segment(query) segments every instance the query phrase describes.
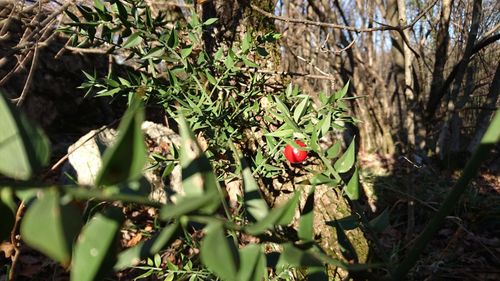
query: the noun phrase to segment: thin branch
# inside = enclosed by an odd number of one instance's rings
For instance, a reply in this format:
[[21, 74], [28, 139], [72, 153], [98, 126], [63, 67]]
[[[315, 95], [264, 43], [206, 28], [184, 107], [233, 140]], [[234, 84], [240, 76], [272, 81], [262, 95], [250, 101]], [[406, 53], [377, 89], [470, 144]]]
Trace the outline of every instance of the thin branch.
[[337, 81], [336, 80], [333, 76], [327, 75], [319, 75], [307, 73], [299, 72], [278, 71], [264, 69], [244, 68], [239, 68], [243, 71], [255, 72], [264, 74], [268, 74], [286, 76], [299, 76], [307, 78], [323, 80]]
[[298, 19], [281, 16], [278, 16], [261, 9], [255, 5], [250, 5], [252, 9], [260, 13], [266, 17], [282, 21], [289, 23], [295, 23], [308, 25], [312, 25], [331, 28], [338, 29], [346, 30], [360, 33], [361, 32], [370, 32], [392, 30], [400, 31], [411, 28], [417, 23], [419, 19], [423, 17], [437, 2], [437, 0], [435, 0], [427, 7], [410, 23], [403, 26], [394, 26], [378, 23], [382, 26], [377, 27], [367, 28], [360, 28], [344, 25], [314, 21], [302, 19]]
[[17, 98], [12, 101], [15, 101], [18, 107], [22, 105], [26, 97], [32, 82], [36, 67], [37, 67], [38, 63], [38, 59], [39, 49], [38, 45], [35, 45], [35, 48], [33, 58], [29, 72], [24, 86], [21, 95]]

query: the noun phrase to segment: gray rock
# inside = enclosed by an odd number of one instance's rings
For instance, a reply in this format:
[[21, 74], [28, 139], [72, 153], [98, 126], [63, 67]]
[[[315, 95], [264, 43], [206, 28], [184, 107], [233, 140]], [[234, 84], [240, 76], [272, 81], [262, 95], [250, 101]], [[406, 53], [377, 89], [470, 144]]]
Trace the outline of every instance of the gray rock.
[[[93, 186], [102, 164], [102, 156], [106, 148], [112, 145], [117, 135], [116, 130], [104, 127], [91, 131], [82, 137], [68, 148], [68, 160], [63, 167], [61, 177], [62, 184], [75, 183], [85, 186]], [[150, 157], [144, 168], [143, 175], [151, 187], [150, 198], [155, 201], [163, 203], [174, 200], [175, 194], [182, 194], [183, 192], [181, 185], [181, 167], [177, 164], [169, 176], [166, 183], [162, 177], [164, 166], [158, 164]], [[172, 159], [169, 148], [172, 146], [179, 147], [180, 143], [180, 136], [170, 129], [162, 125], [147, 121], [144, 121], [141, 127], [147, 143], [150, 154], [153, 152], [161, 154], [165, 157]]]

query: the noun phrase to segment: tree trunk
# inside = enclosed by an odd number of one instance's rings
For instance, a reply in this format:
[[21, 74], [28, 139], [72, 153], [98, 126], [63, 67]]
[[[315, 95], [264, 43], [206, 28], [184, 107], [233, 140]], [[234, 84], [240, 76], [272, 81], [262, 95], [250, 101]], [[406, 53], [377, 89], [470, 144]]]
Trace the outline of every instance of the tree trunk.
[[495, 75], [491, 84], [484, 107], [480, 113], [477, 119], [476, 126], [476, 130], [474, 135], [467, 148], [467, 150], [471, 155], [479, 144], [487, 128], [488, 128], [489, 122], [495, 110], [490, 110], [496, 107], [496, 103], [497, 103], [500, 92], [500, 63], [498, 63], [496, 70]]
[[475, 0], [473, 4], [472, 21], [461, 65], [459, 65], [451, 91], [447, 107], [448, 110], [444, 122], [443, 128], [440, 133], [440, 143], [438, 143], [438, 150], [443, 158], [445, 154], [453, 157], [457, 156], [460, 149], [460, 127], [461, 121], [458, 112], [465, 104], [468, 99], [466, 96], [460, 99], [459, 95], [462, 83], [470, 58], [473, 54], [475, 44], [478, 33], [482, 11], [482, 0]]
[[438, 106], [440, 101], [439, 94], [444, 82], [444, 68], [446, 64], [449, 40], [450, 39], [449, 32], [450, 17], [453, 3], [453, 0], [443, 0], [440, 15], [439, 27], [438, 27], [436, 39], [436, 48], [434, 66], [432, 73], [432, 79], [428, 103], [426, 109], [427, 115], [427, 119], [430, 123]]

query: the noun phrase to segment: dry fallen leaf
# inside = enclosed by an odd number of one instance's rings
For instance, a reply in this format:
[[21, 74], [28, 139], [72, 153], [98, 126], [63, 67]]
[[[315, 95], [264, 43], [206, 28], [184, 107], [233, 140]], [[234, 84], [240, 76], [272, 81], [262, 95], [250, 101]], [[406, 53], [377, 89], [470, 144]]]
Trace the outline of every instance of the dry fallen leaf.
[[0, 243], [0, 251], [4, 252], [5, 258], [9, 258], [14, 254], [15, 250], [14, 246], [9, 242], [4, 242]]
[[132, 247], [136, 245], [140, 242], [142, 238], [142, 234], [140, 233], [139, 233], [133, 237], [133, 238], [128, 241], [126, 247]]

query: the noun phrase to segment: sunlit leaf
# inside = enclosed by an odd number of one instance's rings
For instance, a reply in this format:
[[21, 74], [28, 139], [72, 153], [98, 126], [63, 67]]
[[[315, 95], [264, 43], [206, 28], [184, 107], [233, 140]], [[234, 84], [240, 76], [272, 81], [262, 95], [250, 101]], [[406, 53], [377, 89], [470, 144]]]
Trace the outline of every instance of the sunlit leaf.
[[304, 115], [306, 113], [309, 106], [309, 96], [305, 96], [303, 99], [295, 109], [294, 112], [294, 121], [298, 123], [300, 122], [300, 120]]
[[300, 193], [296, 192], [293, 197], [292, 197], [283, 205], [273, 209], [268, 213], [268, 215], [256, 223], [254, 224], [248, 225], [245, 229], [247, 232], [253, 235], [257, 235], [262, 233], [273, 226], [278, 225], [288, 225], [292, 220], [294, 216], [297, 205], [300, 197]]
[[348, 148], [340, 158], [335, 162], [334, 167], [336, 171], [340, 173], [344, 173], [348, 171], [353, 167], [355, 160], [355, 139], [353, 139], [350, 144]]
[[339, 141], [337, 141], [327, 150], [326, 155], [327, 153], [327, 158], [332, 159], [332, 158], [336, 158], [339, 154], [341, 149], [341, 142]]
[[346, 187], [345, 188], [345, 192], [347, 196], [348, 196], [350, 200], [358, 200], [359, 198], [359, 177], [358, 168], [356, 167], [354, 172]]
[[269, 208], [266, 202], [262, 197], [258, 185], [253, 176], [251, 169], [243, 158], [241, 158], [240, 161], [242, 168], [243, 177], [244, 197], [244, 202], [246, 211], [257, 221], [261, 220], [266, 217], [269, 212]]
[[348, 90], [349, 86], [349, 82], [350, 84], [349, 80], [344, 86], [342, 89], [335, 93], [332, 97], [334, 97], [335, 102], [336, 101], [343, 98], [346, 94]]
[[211, 223], [206, 229], [206, 235], [201, 244], [200, 253], [202, 262], [212, 271], [223, 280], [231, 281], [236, 280], [237, 274], [237, 270], [239, 266], [239, 259], [236, 247], [232, 241], [226, 237], [223, 228], [222, 223]]
[[308, 195], [304, 206], [301, 212], [301, 215], [299, 221], [299, 226], [298, 235], [301, 240], [305, 241], [309, 241], [313, 240], [314, 236], [314, 204], [315, 188], [314, 186]]
[[134, 47], [142, 43], [142, 38], [140, 32], [135, 32], [129, 36], [123, 45], [123, 49], [124, 47], [125, 49]]
[[124, 220], [124, 216], [119, 208], [111, 208], [102, 213], [97, 214], [84, 226], [75, 246], [74, 250], [72, 266], [70, 277], [70, 281], [84, 281], [103, 280], [104, 275], [111, 271], [116, 259], [116, 251], [118, 246], [119, 232], [121, 225]]
[[203, 21], [203, 25], [211, 25], [217, 21], [219, 19], [217, 18], [211, 18], [207, 19], [204, 23]]

